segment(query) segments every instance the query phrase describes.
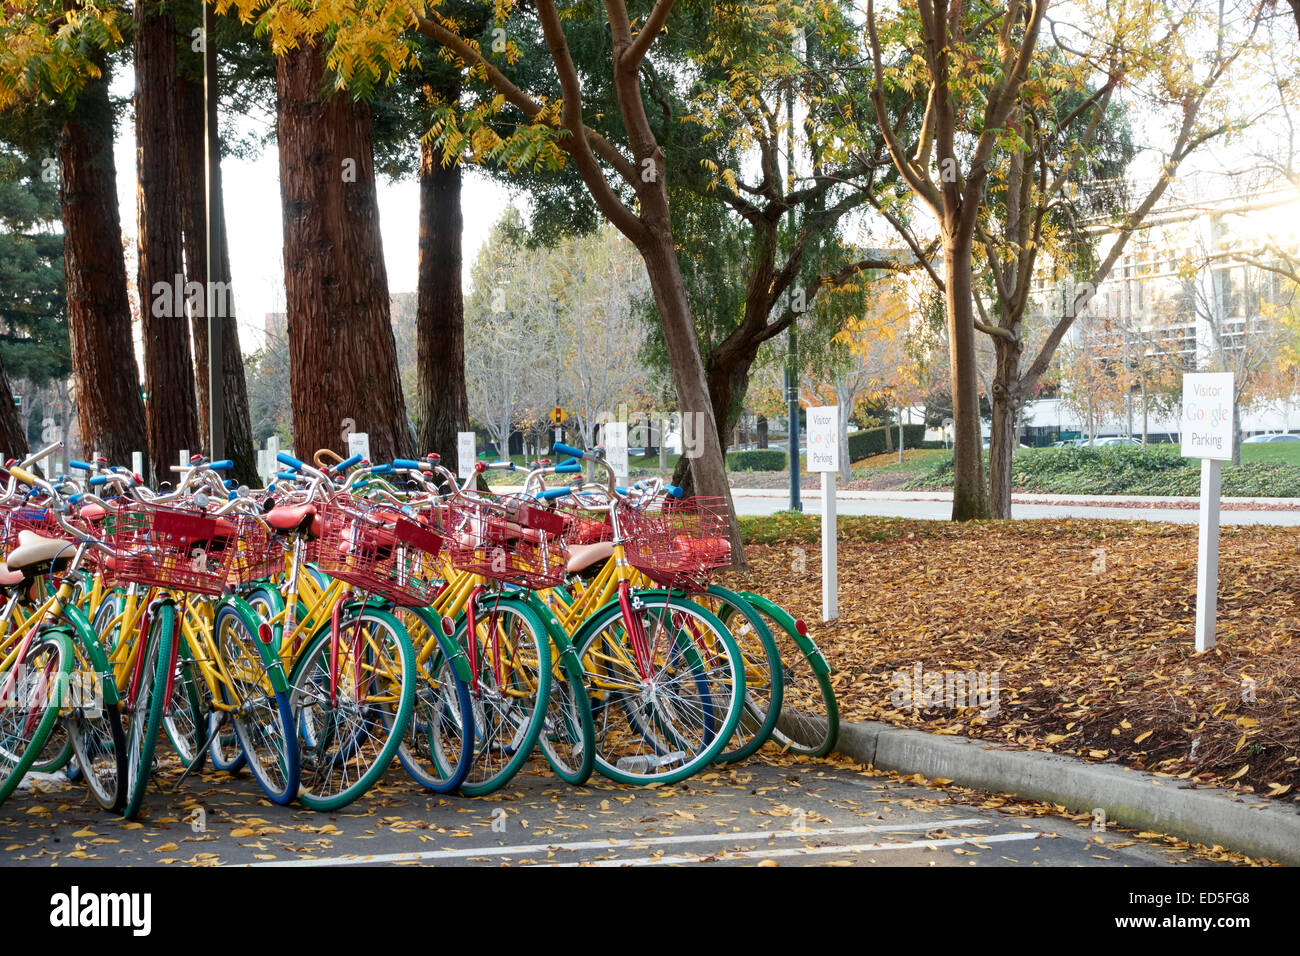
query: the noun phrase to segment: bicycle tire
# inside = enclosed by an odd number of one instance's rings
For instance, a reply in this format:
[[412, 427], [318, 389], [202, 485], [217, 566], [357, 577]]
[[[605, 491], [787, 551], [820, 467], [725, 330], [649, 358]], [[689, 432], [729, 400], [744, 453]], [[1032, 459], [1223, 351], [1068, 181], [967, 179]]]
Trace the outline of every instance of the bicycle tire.
[[[543, 702], [549, 700], [552, 673], [550, 647], [545, 626], [532, 608], [516, 600], [488, 597], [479, 603], [473, 638], [468, 635], [468, 618], [462, 614], [455, 631], [456, 643], [463, 649], [468, 649], [471, 638], [478, 643], [478, 672], [470, 686], [476, 739], [473, 764], [460, 789], [467, 796], [485, 796], [505, 786], [527, 763], [542, 731], [546, 712]], [[503, 654], [493, 654], [490, 627], [497, 627], [497, 649], [505, 648]]]
[[[402, 766], [417, 783], [434, 793], [453, 793], [465, 779], [473, 761], [475, 732], [469, 683], [461, 677], [447, 652], [447, 642], [441, 633], [441, 623], [429, 609], [406, 608], [399, 616], [407, 627], [417, 654], [417, 693], [412, 715], [397, 755]], [[422, 665], [418, 660], [429, 640], [437, 640], [437, 645]]]
[[[39, 756], [59, 718], [59, 696], [70, 675], [74, 656], [70, 638], [64, 632], [54, 631], [33, 639], [22, 661], [23, 671], [15, 676], [12, 700], [6, 700], [0, 708], [0, 773], [5, 774], [0, 784], [0, 805], [8, 799]], [[10, 674], [0, 671], [0, 684], [6, 682]], [[30, 672], [36, 675], [33, 680], [26, 677]]]
[[213, 625], [214, 642], [226, 665], [226, 673], [236, 686], [221, 685], [221, 691], [233, 708], [231, 719], [239, 747], [254, 778], [269, 800], [276, 805], [287, 805], [297, 796], [300, 777], [300, 764], [296, 729], [287, 691], [278, 687], [256, 644], [258, 638], [249, 620], [236, 603], [230, 602], [217, 607]]
[[778, 647], [783, 669], [783, 696], [782, 709], [770, 739], [781, 751], [812, 757], [826, 756], [835, 746], [839, 730], [838, 704], [830, 678], [830, 668], [814, 641], [806, 634], [806, 628], [787, 611], [766, 597], [750, 592], [739, 593], [766, 622]]
[[732, 738], [717, 758], [719, 763], [730, 763], [745, 759], [757, 752], [769, 738], [780, 716], [784, 690], [783, 668], [779, 650], [769, 627], [749, 602], [736, 593], [717, 585], [712, 585], [704, 591], [690, 594], [690, 599], [712, 611], [727, 628], [738, 645], [745, 663], [745, 707]]
[[157, 742], [162, 730], [162, 718], [166, 700], [166, 687], [175, 636], [176, 608], [169, 600], [152, 609], [146, 646], [142, 651], [145, 657], [135, 701], [124, 711], [127, 746], [125, 799], [121, 811], [124, 818], [133, 820], [142, 810], [152, 772]]
[[[291, 714], [297, 728], [301, 768], [300, 802], [312, 810], [330, 811], [340, 809], [364, 795], [387, 770], [398, 751], [413, 711], [416, 692], [415, 655], [407, 630], [389, 612], [367, 606], [344, 609], [340, 629], [338, 701], [330, 700], [330, 626], [327, 622], [308, 643], [295, 663], [290, 681]], [[369, 700], [358, 701], [360, 684], [350, 673], [356, 660], [356, 673], [362, 672], [361, 658], [349, 646], [349, 630], [358, 624], [368, 629], [363, 644], [370, 674], [385, 672], [385, 686]]]
[[164, 708], [163, 727], [170, 743], [186, 768], [199, 771], [207, 760], [209, 750], [206, 736], [208, 708], [204, 704], [198, 685], [201, 680], [182, 635], [183, 646], [177, 658], [174, 670], [171, 696]]
[[[652, 653], [655, 680], [641, 679], [620, 607], [615, 601], [601, 609], [580, 629], [574, 643], [584, 667], [596, 717], [596, 770], [615, 782], [633, 785], [679, 782], [711, 764], [726, 746], [741, 716], [744, 698], [744, 666], [736, 641], [712, 612], [688, 600], [658, 592], [635, 592], [630, 603], [634, 613], [639, 615]], [[700, 636], [713, 635], [706, 646], [701, 646]]]
[[76, 711], [67, 718], [70, 741], [73, 747], [79, 772], [93, 798], [104, 810], [115, 813], [122, 811], [126, 797], [125, 781], [127, 776], [127, 742], [119, 704], [103, 703], [101, 716], [97, 717]]

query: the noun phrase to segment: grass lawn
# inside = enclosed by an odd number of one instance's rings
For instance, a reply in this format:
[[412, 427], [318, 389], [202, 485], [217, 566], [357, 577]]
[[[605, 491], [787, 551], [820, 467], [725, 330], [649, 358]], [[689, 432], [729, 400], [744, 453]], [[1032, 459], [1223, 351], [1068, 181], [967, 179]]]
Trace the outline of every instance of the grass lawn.
[[[730, 581], [776, 597], [807, 622], [827, 657], [845, 720], [872, 720], [1149, 770], [1194, 785], [1225, 785], [1294, 803], [1300, 782], [1300, 529], [1229, 527], [1222, 530], [1218, 645], [1198, 656], [1193, 641], [1197, 528], [1144, 522], [1062, 521], [951, 523], [860, 517], [840, 518], [840, 621], [821, 625], [817, 518], [785, 514], [741, 519], [751, 571]], [[909, 706], [895, 695], [902, 674], [911, 675], [918, 664], [926, 674], [981, 672], [998, 677], [997, 713], [983, 714], [979, 707]]]

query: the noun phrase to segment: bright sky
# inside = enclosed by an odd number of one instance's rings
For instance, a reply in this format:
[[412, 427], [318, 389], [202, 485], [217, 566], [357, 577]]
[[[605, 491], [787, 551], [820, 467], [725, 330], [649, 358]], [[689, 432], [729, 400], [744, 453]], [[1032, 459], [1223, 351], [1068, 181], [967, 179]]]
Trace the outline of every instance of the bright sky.
[[[222, 167], [235, 308], [244, 352], [252, 352], [261, 346], [265, 313], [284, 311], [282, 226], [277, 153], [272, 143], [253, 161], [225, 158]], [[415, 292], [417, 277], [419, 192], [415, 179], [393, 183], [380, 176], [377, 189], [385, 261], [391, 293]], [[466, 169], [462, 199], [465, 226], [462, 242], [465, 287], [468, 293], [470, 267], [493, 225], [510, 202], [509, 193], [498, 183], [472, 169]], [[118, 125], [115, 155], [122, 229], [133, 245], [137, 234], [134, 125], [128, 116]], [[133, 74], [119, 71], [112, 85], [113, 95], [130, 96], [133, 88]], [[134, 269], [134, 259], [128, 260], [128, 270]]]

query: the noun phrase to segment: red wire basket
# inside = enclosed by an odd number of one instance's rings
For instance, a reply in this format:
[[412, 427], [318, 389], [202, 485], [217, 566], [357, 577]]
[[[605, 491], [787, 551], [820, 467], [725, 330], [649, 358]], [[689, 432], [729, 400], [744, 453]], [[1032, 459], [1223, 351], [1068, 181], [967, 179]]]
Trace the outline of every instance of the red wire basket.
[[455, 568], [494, 580], [536, 590], [557, 586], [563, 580], [567, 558], [564, 546], [565, 517], [537, 504], [532, 498], [503, 496], [495, 499], [457, 498], [451, 501], [449, 518], [449, 560]]
[[557, 504], [555, 510], [565, 518], [564, 540], [566, 544], [589, 544], [613, 539], [613, 530], [607, 513], [590, 511], [577, 504]]
[[250, 516], [246, 518], [230, 569], [229, 580], [232, 585], [243, 585], [274, 576], [284, 570], [286, 552], [283, 538], [274, 535], [264, 522]]
[[58, 525], [49, 509], [43, 507], [21, 506], [6, 510], [4, 517], [4, 551], [6, 555], [18, 546], [18, 535], [20, 531], [27, 530], [46, 537], [67, 537], [66, 533]]
[[397, 508], [339, 494], [320, 508], [323, 530], [315, 563], [321, 571], [363, 590], [379, 594], [401, 606], [428, 606], [437, 592], [440, 578], [438, 557], [444, 540], [438, 532], [406, 516]]
[[731, 564], [730, 524], [726, 500], [720, 497], [696, 497], [682, 500], [658, 498], [646, 509], [621, 506], [620, 526], [629, 563], [661, 585], [672, 587], [704, 588], [713, 570]]
[[105, 541], [116, 554], [100, 561], [106, 577], [114, 584], [132, 583], [213, 595], [221, 593], [225, 588], [234, 556], [247, 519], [239, 515], [219, 516], [131, 502], [107, 509], [102, 525]]

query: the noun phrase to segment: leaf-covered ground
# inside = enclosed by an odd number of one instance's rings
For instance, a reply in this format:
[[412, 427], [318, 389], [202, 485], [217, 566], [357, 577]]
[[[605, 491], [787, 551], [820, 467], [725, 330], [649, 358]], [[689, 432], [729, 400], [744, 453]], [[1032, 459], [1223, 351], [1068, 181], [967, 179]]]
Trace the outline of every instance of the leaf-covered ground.
[[[1196, 528], [1152, 523], [1068, 520], [955, 524], [872, 518], [842, 518], [840, 549], [840, 622], [820, 624], [820, 564], [816, 519], [786, 514], [744, 521], [751, 569], [744, 583], [776, 598], [804, 617], [830, 662], [844, 717], [1000, 741], [1015, 747], [1073, 754], [1086, 760], [1119, 763], [1188, 781], [1188, 785], [1224, 785], [1294, 802], [1300, 789], [1300, 529], [1229, 527], [1222, 532], [1217, 646], [1201, 655], [1194, 652]], [[914, 710], [901, 690], [919, 663], [923, 674], [982, 672], [999, 680], [996, 714], [922, 698]]]

